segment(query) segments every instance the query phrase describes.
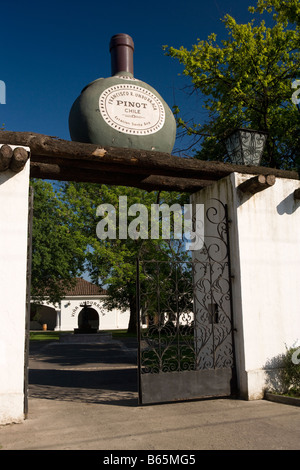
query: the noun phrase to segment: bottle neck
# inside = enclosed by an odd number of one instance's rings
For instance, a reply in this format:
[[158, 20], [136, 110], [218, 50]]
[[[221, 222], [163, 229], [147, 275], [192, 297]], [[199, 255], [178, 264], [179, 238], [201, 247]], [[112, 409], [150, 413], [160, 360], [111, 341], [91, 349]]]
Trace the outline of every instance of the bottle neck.
[[129, 35], [125, 34], [117, 34], [111, 38], [110, 44], [111, 62], [111, 75], [113, 76], [121, 72], [125, 72], [129, 73], [133, 75], [133, 60], [134, 44], [132, 39]]

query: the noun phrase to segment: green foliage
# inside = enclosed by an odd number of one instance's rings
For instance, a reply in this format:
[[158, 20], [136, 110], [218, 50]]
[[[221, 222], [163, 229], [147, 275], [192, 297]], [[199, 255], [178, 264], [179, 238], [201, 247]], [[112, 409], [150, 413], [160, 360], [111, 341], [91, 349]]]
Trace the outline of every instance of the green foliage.
[[158, 373], [162, 372], [195, 370], [196, 366], [195, 361], [195, 352], [193, 346], [194, 338], [191, 339], [191, 344], [177, 342], [178, 338], [176, 336], [172, 345], [168, 344], [171, 338], [167, 337], [164, 343], [162, 342], [163, 346], [155, 347], [143, 351], [142, 356], [142, 363], [144, 368], [144, 372], [149, 373]]
[[249, 10], [253, 12], [257, 11], [260, 13], [266, 12], [273, 13], [273, 17], [276, 22], [278, 20], [286, 25], [290, 22], [295, 24], [300, 25], [300, 5], [298, 0], [285, 0], [284, 2], [281, 0], [258, 0], [256, 8], [250, 6]]
[[[73, 215], [73, 223], [82, 234], [85, 240], [86, 249], [86, 263], [85, 267], [93, 282], [107, 289], [108, 296], [105, 305], [108, 309], [118, 308], [122, 310], [131, 309], [129, 330], [133, 331], [136, 327], [136, 257], [141, 257], [151, 259], [165, 259], [181, 251], [180, 256], [185, 256], [179, 243], [173, 244], [160, 239], [155, 240], [139, 238], [135, 240], [128, 237], [124, 239], [119, 237], [119, 196], [127, 196], [127, 208], [136, 203], [143, 204], [148, 210], [149, 215], [151, 204], [166, 202], [170, 205], [175, 202], [182, 204], [187, 201], [187, 196], [182, 194], [165, 192], [159, 193], [153, 192], [149, 193], [136, 188], [132, 188], [84, 183], [66, 183], [64, 189], [64, 201]], [[98, 206], [105, 203], [112, 205], [116, 210], [116, 239], [107, 238], [103, 240], [99, 239], [96, 234], [97, 223], [101, 220], [96, 214]], [[136, 217], [128, 217], [128, 224]], [[150, 231], [150, 219], [148, 228]]]
[[[187, 255], [179, 240], [175, 243], [169, 240], [156, 239], [152, 240], [149, 235], [148, 239], [126, 237], [125, 239], [119, 238], [119, 196], [127, 196], [127, 208], [136, 203], [144, 204], [151, 215], [151, 205], [165, 203], [171, 205], [175, 202], [182, 205], [188, 201], [188, 196], [184, 194], [164, 192], [159, 193], [155, 192], [149, 193], [140, 189], [84, 183], [65, 183], [60, 186], [60, 190], [54, 190], [52, 184], [38, 180], [33, 181], [34, 194], [33, 242], [32, 265], [32, 298], [38, 300], [47, 298], [53, 302], [58, 302], [63, 296], [65, 291], [83, 271], [89, 274], [91, 281], [105, 288], [108, 294], [105, 306], [109, 309], [117, 308], [131, 311], [130, 330], [136, 329], [136, 257], [152, 259], [168, 260], [172, 256], [183, 258]], [[97, 237], [96, 230], [100, 218], [97, 214], [97, 207], [103, 203], [112, 205], [116, 210], [117, 235], [115, 239], [106, 238], [102, 240]], [[137, 216], [128, 217], [128, 224]], [[151, 219], [149, 216], [149, 230]]]
[[300, 115], [296, 106], [292, 101], [292, 82], [299, 72], [300, 60], [299, 22], [291, 25], [289, 21], [299, 21], [299, 3], [295, 0], [287, 0], [282, 8], [278, 0], [259, 0], [257, 10], [250, 8], [250, 12], [259, 11], [277, 9], [271, 27], [267, 27], [264, 20], [257, 22], [255, 18], [247, 24], [238, 24], [232, 16], [227, 15], [222, 19], [228, 38], [218, 42], [216, 34], [212, 34], [205, 40], [199, 40], [190, 51], [183, 47], [177, 48], [165, 46], [166, 54], [178, 60], [183, 66], [183, 73], [191, 82], [191, 87], [204, 101], [203, 106], [208, 114], [207, 122], [189, 124], [180, 117], [180, 111], [177, 106], [175, 110], [178, 126], [186, 134], [200, 139], [201, 146], [196, 153], [197, 158], [212, 160], [224, 160], [224, 152], [222, 139], [228, 130], [237, 127], [248, 127], [269, 132], [269, 137], [263, 161], [265, 165], [283, 168], [291, 168], [300, 167], [299, 136]]
[[293, 359], [293, 354], [300, 350], [297, 348], [288, 348], [286, 353], [283, 357], [282, 364], [282, 382], [286, 393], [294, 395], [300, 397], [300, 364], [295, 362]]

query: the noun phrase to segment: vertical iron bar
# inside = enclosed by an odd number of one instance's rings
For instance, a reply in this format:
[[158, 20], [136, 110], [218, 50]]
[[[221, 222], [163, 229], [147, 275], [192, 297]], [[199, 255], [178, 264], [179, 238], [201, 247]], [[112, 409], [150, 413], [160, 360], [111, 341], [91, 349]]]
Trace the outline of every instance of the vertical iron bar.
[[196, 290], [195, 281], [194, 283], [195, 275], [195, 270], [196, 270], [195, 266], [195, 262], [191, 261], [192, 277], [192, 292], [193, 318], [193, 322], [194, 328], [193, 326], [194, 356], [194, 369], [197, 370], [199, 365], [198, 362], [198, 356], [197, 337], [197, 323], [198, 319], [197, 312], [197, 305]]
[[28, 415], [28, 398], [29, 366], [29, 354], [30, 322], [30, 310], [31, 288], [31, 274], [32, 252], [32, 236], [33, 214], [33, 204], [34, 192], [32, 187], [30, 185], [29, 189], [28, 204], [28, 225], [27, 248], [27, 263], [26, 284], [26, 288], [25, 331], [24, 358], [24, 415], [26, 419]]
[[136, 305], [137, 313], [136, 311], [137, 321], [137, 333], [138, 351], [138, 355], [137, 359], [138, 365], [138, 404], [142, 404], [142, 400], [141, 379], [141, 324], [140, 301], [140, 276], [139, 272], [140, 268], [140, 262], [138, 256], [136, 259]]
[[176, 327], [177, 339], [177, 364], [178, 370], [180, 370], [181, 358], [180, 344], [180, 340], [179, 335], [180, 335], [179, 322], [180, 318], [179, 305], [178, 283], [178, 263], [174, 263], [175, 269], [175, 276], [176, 296], [176, 311], [177, 323]]
[[157, 314], [158, 312], [157, 319], [158, 323], [157, 327], [158, 333], [158, 342], [159, 362], [159, 369], [161, 373], [163, 368], [162, 365], [163, 363], [162, 358], [161, 336], [161, 316], [160, 299], [161, 295], [160, 290], [160, 274], [159, 263], [157, 260], [156, 264], [157, 272]]
[[235, 342], [234, 334], [235, 328], [234, 329], [233, 308], [232, 284], [231, 259], [230, 243], [229, 228], [228, 206], [229, 205], [225, 204], [225, 212], [226, 230], [227, 242], [228, 264], [229, 286], [230, 300], [231, 322], [231, 329], [232, 351], [232, 358], [233, 362], [232, 373], [232, 378], [231, 389], [232, 393], [238, 393], [237, 373], [236, 366]]
[[199, 307], [199, 301], [198, 301], [196, 285], [194, 282], [194, 279], [197, 268], [197, 262], [193, 262], [193, 296], [195, 305], [194, 310], [194, 327], [195, 349], [195, 366], [196, 370], [200, 369], [200, 340], [198, 336], [199, 330], [200, 320], [199, 322], [199, 317], [201, 309]]
[[215, 341], [215, 327], [213, 309], [214, 302], [213, 287], [212, 289], [213, 281], [213, 273], [212, 275], [213, 267], [213, 262], [212, 259], [209, 265], [210, 279], [210, 298], [211, 306], [209, 314], [211, 315], [211, 319], [212, 337], [212, 343], [213, 369], [217, 368], [216, 367], [216, 360]]

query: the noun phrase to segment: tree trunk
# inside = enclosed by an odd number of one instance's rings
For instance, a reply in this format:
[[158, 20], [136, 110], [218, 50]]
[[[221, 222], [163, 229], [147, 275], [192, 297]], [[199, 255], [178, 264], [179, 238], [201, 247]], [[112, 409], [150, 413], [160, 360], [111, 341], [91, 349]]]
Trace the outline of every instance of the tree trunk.
[[132, 333], [137, 334], [137, 307], [136, 298], [135, 294], [131, 295], [130, 296], [130, 316], [128, 328], [128, 333]]

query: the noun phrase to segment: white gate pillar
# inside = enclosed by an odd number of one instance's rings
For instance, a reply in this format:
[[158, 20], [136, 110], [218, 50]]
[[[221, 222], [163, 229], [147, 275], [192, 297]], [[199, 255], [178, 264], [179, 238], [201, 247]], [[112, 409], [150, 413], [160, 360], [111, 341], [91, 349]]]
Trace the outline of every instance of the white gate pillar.
[[[7, 164], [8, 168], [14, 168], [15, 172], [10, 169], [0, 171], [0, 323], [0, 424], [5, 424], [22, 421], [24, 417], [24, 382], [25, 378], [24, 369], [26, 302], [27, 249], [28, 229], [29, 164], [29, 158], [25, 166], [19, 165], [14, 166]], [[3, 170], [3, 162], [7, 155], [5, 155], [1, 162]], [[29, 148], [21, 147], [27, 151], [29, 156]], [[14, 149], [15, 145], [10, 147]]]
[[[263, 397], [265, 389], [272, 383], [272, 376], [276, 376], [279, 356], [285, 352], [287, 347], [300, 346], [300, 204], [299, 195], [300, 180], [277, 178], [274, 184], [259, 192], [253, 193], [241, 189], [241, 184], [254, 176], [234, 173], [192, 195], [192, 204], [203, 204], [207, 208], [211, 206], [212, 199], [217, 199], [228, 206], [229, 224], [229, 238], [232, 280], [232, 303], [238, 386], [242, 397], [248, 399], [259, 399]], [[193, 252], [196, 259], [197, 252]]]

